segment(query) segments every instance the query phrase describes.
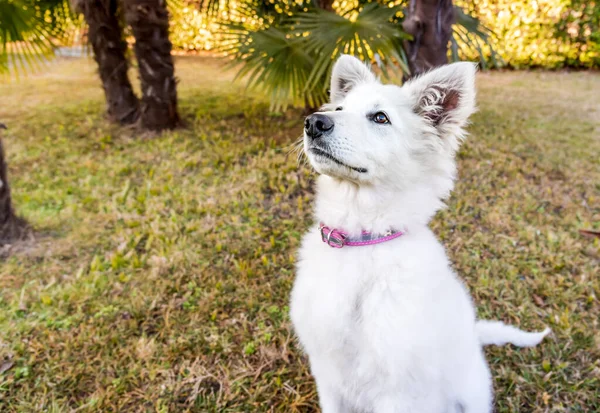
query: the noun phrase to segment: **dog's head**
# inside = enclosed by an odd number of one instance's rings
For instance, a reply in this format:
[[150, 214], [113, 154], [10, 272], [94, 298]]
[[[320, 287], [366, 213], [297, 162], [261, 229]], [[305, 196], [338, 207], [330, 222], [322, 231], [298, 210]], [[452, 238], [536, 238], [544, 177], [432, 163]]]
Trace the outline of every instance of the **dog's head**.
[[402, 87], [382, 84], [362, 62], [352, 56], [343, 55], [336, 63], [332, 72], [330, 102], [321, 111], [308, 116], [305, 121], [304, 138], [304, 148], [310, 162], [317, 172], [361, 185], [387, 185], [397, 189], [428, 186], [439, 197], [445, 197], [451, 189], [455, 173], [454, 155], [464, 135], [463, 128], [474, 109], [475, 99], [474, 81], [476, 68], [472, 63], [456, 63], [441, 67], [405, 83]]

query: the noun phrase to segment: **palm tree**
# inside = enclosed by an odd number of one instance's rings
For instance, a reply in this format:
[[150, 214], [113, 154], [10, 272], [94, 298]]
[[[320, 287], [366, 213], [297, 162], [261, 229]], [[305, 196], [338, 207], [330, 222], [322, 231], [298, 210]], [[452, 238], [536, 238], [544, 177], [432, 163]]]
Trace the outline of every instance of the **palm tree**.
[[99, 72], [107, 103], [107, 113], [110, 120], [123, 124], [130, 124], [136, 122], [139, 116], [139, 103], [128, 77], [128, 62], [126, 58], [127, 44], [124, 39], [118, 15], [118, 5], [117, 0], [82, 0], [74, 4], [83, 15], [88, 25], [88, 37], [93, 49], [94, 57], [98, 65]]
[[407, 34], [411, 35], [411, 39], [404, 42], [411, 76], [416, 76], [433, 68], [448, 63], [448, 47], [452, 34], [452, 26], [455, 20], [455, 12], [451, 0], [410, 0], [406, 12], [406, 17], [402, 23], [402, 27]]
[[89, 27], [89, 38], [92, 45], [106, 97], [109, 118], [123, 124], [132, 123], [140, 120], [142, 128], [156, 131], [173, 128], [178, 125], [177, 98], [173, 61], [171, 54], [171, 44], [168, 37], [169, 17], [165, 0], [123, 0], [124, 21], [130, 25], [135, 39], [134, 49], [138, 64], [143, 95], [140, 103], [134, 93], [127, 75], [128, 66], [126, 58], [127, 45], [123, 38], [123, 31], [118, 0], [78, 0], [77, 9], [82, 12]]
[[[28, 232], [29, 227], [27, 223], [16, 215], [12, 207], [11, 194], [7, 176], [7, 167], [2, 142], [0, 139], [0, 246], [4, 245], [23, 238]], [[6, 129], [5, 125], [0, 123], [0, 129]]]
[[[42, 61], [52, 55], [55, 45], [55, 40], [59, 40], [64, 37], [67, 24], [70, 20], [70, 12], [68, 0], [0, 0], [0, 73], [5, 72], [10, 69], [22, 71], [29, 71]], [[28, 233], [29, 227], [27, 223], [16, 215], [13, 208], [4, 149], [0, 140], [0, 246], [22, 238]], [[7, 128], [0, 123], [0, 130]]]
[[[88, 35], [99, 70], [100, 77], [105, 94], [109, 119], [122, 124], [130, 124], [140, 119], [142, 128], [156, 130], [174, 128], [178, 123], [176, 83], [170, 42], [168, 37], [169, 17], [165, 0], [123, 0], [124, 4], [120, 5], [118, 0], [74, 0], [74, 8], [82, 13], [88, 25]], [[30, 67], [52, 55], [57, 42], [64, 39], [76, 18], [71, 12], [68, 0], [0, 0], [0, 73], [8, 69], [25, 71]], [[134, 48], [139, 68], [143, 96], [140, 104], [128, 79], [127, 44], [124, 40], [122, 18], [123, 13], [126, 21], [130, 26], [136, 41]]]
[[172, 45], [169, 39], [169, 16], [165, 0], [124, 0], [125, 8], [125, 19], [131, 27], [135, 40], [134, 50], [138, 63], [143, 95], [141, 105], [141, 122], [143, 128], [151, 130], [171, 129], [177, 126], [179, 122], [177, 106], [176, 80], [174, 76], [174, 67], [171, 53]]
[[[89, 27], [88, 34], [94, 53], [106, 98], [108, 118], [122, 124], [134, 123], [140, 117], [142, 128], [157, 130], [175, 127], [178, 123], [176, 84], [171, 54], [171, 44], [168, 39], [168, 14], [164, 0], [127, 0], [125, 14], [136, 39], [135, 53], [139, 63], [143, 94], [141, 108], [127, 75], [128, 67], [126, 57], [127, 45], [124, 41], [117, 0], [82, 0], [74, 2], [75, 8], [82, 12]], [[27, 71], [37, 64], [52, 56], [57, 43], [64, 39], [76, 18], [72, 15], [69, 0], [0, 0], [0, 73], [8, 71]], [[0, 244], [22, 237], [28, 230], [27, 223], [14, 214], [7, 175], [7, 166], [4, 151], [0, 141]]]

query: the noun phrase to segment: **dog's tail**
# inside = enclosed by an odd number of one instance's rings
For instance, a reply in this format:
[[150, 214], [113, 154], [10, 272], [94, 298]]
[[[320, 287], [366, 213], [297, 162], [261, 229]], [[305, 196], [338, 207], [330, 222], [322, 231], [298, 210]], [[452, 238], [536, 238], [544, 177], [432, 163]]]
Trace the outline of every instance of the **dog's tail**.
[[482, 345], [495, 345], [500, 346], [509, 343], [519, 347], [531, 347], [535, 346], [541, 342], [545, 336], [552, 331], [548, 328], [541, 332], [529, 332], [523, 331], [517, 328], [503, 323], [499, 321], [478, 320], [475, 327], [480, 341]]

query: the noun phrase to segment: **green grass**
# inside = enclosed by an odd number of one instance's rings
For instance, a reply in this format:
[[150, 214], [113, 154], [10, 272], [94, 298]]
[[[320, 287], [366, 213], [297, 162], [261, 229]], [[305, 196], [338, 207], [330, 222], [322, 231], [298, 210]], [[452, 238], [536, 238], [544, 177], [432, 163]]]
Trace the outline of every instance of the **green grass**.
[[[310, 224], [313, 173], [286, 152], [301, 131], [302, 117], [299, 110], [269, 116], [268, 102], [231, 83], [232, 76], [209, 58], [182, 58], [177, 60], [181, 112], [189, 127], [153, 137], [113, 126], [104, 121], [102, 92], [92, 62], [64, 61], [53, 65], [47, 73], [0, 86], [0, 120], [10, 126], [4, 135], [16, 208], [36, 229], [36, 241], [4, 248], [0, 280], [0, 411], [91, 411], [306, 412], [317, 411], [316, 392], [304, 358], [298, 351], [286, 312], [300, 236]], [[600, 228], [600, 132], [600, 75], [592, 73], [482, 73], [478, 79], [480, 111], [473, 117], [470, 136], [460, 153], [460, 178], [448, 209], [439, 214], [431, 225], [445, 245], [456, 268], [468, 284], [482, 317], [498, 318], [532, 330], [548, 324], [555, 333], [536, 349], [490, 348], [486, 351], [494, 374], [498, 412], [591, 412], [600, 410], [600, 243], [577, 233], [580, 228]]]

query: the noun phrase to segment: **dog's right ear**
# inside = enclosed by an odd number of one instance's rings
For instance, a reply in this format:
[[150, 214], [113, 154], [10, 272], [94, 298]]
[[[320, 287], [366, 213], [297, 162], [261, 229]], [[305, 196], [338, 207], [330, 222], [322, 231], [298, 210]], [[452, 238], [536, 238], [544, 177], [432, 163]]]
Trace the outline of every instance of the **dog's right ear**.
[[429, 124], [435, 128], [441, 137], [452, 135], [460, 135], [461, 128], [467, 123], [468, 117], [475, 111], [475, 81], [476, 65], [468, 62], [460, 62], [442, 66], [408, 81], [403, 87], [408, 93], [412, 100], [414, 111], [425, 119]]
[[332, 71], [330, 91], [330, 102], [335, 103], [341, 101], [348, 92], [358, 84], [366, 82], [374, 82], [377, 80], [375, 76], [365, 64], [355, 57], [348, 55], [342, 55], [335, 64]]

